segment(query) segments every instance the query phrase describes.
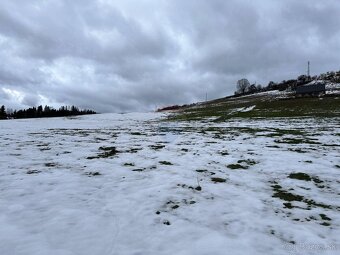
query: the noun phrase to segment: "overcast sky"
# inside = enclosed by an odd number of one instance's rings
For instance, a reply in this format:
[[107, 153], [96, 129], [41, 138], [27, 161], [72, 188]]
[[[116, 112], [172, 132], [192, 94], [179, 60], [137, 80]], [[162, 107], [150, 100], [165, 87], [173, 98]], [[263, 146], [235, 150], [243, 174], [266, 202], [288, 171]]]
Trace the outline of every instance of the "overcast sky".
[[47, 104], [55, 106], [72, 105], [89, 108], [102, 112], [144, 111], [167, 105], [188, 103], [204, 100], [207, 92], [210, 99], [233, 94], [237, 80], [245, 77], [252, 83], [267, 85], [270, 80], [279, 81], [306, 73], [307, 61], [311, 60], [311, 73], [316, 74], [333, 70], [340, 70], [340, 0], [150, 0], [1, 0], [0, 7], [0, 104], [15, 108]]

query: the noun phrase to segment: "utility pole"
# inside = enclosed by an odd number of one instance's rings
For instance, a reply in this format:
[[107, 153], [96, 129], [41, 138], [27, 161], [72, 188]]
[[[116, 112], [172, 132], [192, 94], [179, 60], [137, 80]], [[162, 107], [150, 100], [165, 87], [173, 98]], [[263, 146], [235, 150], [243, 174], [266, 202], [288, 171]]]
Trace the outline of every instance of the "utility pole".
[[208, 99], [207, 91], [206, 94], [205, 100], [207, 103], [207, 97]]
[[310, 76], [310, 61], [308, 61], [307, 75], [309, 78]]

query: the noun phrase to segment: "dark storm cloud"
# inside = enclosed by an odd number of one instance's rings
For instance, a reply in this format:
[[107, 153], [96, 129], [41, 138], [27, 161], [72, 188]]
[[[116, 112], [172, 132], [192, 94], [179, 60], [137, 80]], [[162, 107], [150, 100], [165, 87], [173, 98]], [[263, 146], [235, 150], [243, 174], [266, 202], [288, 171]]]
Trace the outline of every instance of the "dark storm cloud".
[[313, 74], [339, 69], [340, 35], [338, 27], [340, 20], [340, 2], [335, 0], [322, 1], [236, 0], [225, 1], [221, 0], [206, 1], [202, 0], [172, 1], [158, 0], [126, 0], [122, 1], [100, 0], [96, 1], [84, 0], [68, 1], [64, 0], [34, 1], [6, 0], [1, 3], [0, 16], [0, 103], [5, 102], [13, 107], [47, 103], [57, 106], [63, 104], [72, 104], [101, 111], [119, 111], [152, 110], [159, 106], [178, 103], [188, 103], [204, 99], [207, 91], [209, 98], [223, 96], [233, 93], [236, 81], [244, 77], [265, 84], [270, 80], [278, 81], [295, 77], [305, 71], [306, 61], [311, 60]]
[[195, 45], [200, 53], [194, 61], [194, 65], [202, 71], [208, 71], [223, 74], [237, 74], [246, 76], [251, 73], [260, 74], [267, 71], [275, 72], [267, 76], [275, 76], [280, 72], [284, 73], [291, 67], [297, 71], [288, 70], [288, 74], [292, 71], [294, 76], [300, 71], [298, 66], [304, 67], [303, 63], [310, 59], [316, 64], [320, 61], [329, 61], [328, 68], [337, 68], [336, 58], [340, 55], [336, 53], [335, 45], [331, 45], [333, 41], [339, 42], [339, 31], [338, 26], [339, 22], [340, 6], [339, 2], [331, 1], [324, 3], [316, 3], [316, 1], [284, 1], [284, 6], [277, 1], [226, 1], [217, 8], [206, 2], [199, 8], [206, 11], [195, 21], [194, 27], [203, 27], [205, 28], [194, 32], [196, 40]]

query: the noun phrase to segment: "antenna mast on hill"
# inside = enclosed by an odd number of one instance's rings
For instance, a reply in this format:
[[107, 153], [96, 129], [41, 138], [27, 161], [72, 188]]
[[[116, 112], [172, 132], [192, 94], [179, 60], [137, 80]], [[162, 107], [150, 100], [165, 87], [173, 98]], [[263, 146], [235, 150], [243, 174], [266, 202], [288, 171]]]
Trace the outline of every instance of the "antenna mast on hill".
[[310, 61], [308, 61], [307, 75], [309, 78], [310, 76]]

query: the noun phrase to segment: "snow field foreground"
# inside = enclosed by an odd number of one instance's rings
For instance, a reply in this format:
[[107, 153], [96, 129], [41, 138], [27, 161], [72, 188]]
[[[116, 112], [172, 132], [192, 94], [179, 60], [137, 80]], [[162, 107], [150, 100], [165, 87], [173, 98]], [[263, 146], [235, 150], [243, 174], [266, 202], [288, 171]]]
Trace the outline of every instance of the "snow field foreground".
[[52, 255], [159, 254], [340, 254], [340, 203], [340, 132], [339, 119], [320, 119], [306, 118], [296, 119], [248, 120], [244, 119], [218, 123], [205, 121], [187, 122], [161, 122], [162, 114], [149, 113], [145, 114], [107, 114], [67, 118], [0, 121], [0, 254], [7, 255], [47, 254]]

